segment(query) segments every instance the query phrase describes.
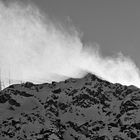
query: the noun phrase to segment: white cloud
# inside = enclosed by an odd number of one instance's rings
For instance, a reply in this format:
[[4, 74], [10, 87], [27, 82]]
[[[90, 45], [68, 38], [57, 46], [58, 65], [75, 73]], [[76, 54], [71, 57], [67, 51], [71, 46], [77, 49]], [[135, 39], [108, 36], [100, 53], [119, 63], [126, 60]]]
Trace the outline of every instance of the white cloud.
[[120, 54], [116, 58], [110, 57], [103, 57], [98, 50], [97, 45], [83, 45], [77, 31], [73, 28], [71, 28], [70, 32], [62, 27], [56, 25], [49, 19], [38, 10], [35, 6], [19, 4], [15, 2], [10, 4], [7, 6], [0, 2], [0, 64], [2, 80], [6, 85], [9, 77], [13, 80], [13, 83], [23, 81], [29, 81], [37, 83], [49, 82], [53, 80], [59, 81], [67, 78], [68, 77], [80, 77], [84, 76], [86, 72], [90, 72], [97, 75], [102, 78], [114, 83], [119, 83], [129, 85], [133, 84], [140, 87], [140, 81], [139, 70], [131, 59]]

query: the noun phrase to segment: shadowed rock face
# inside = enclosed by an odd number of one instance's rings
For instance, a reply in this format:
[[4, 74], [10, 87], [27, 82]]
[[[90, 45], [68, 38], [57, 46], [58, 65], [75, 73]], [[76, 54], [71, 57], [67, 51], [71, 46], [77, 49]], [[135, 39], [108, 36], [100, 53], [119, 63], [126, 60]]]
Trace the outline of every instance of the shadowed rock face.
[[78, 79], [69, 79], [65, 81], [57, 83], [52, 81], [52, 84], [47, 84], [36, 85], [28, 82], [24, 84], [12, 85], [0, 92], [0, 140], [140, 140], [140, 89], [133, 86], [123, 86], [119, 84], [113, 84], [98, 78], [94, 75], [88, 74], [84, 78]]

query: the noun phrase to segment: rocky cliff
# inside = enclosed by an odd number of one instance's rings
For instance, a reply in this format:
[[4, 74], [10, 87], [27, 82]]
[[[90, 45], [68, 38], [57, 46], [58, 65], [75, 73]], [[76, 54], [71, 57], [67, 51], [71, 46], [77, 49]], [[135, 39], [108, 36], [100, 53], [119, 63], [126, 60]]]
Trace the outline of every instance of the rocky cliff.
[[23, 84], [12, 85], [5, 89], [0, 92], [0, 140], [140, 140], [140, 89], [134, 86], [125, 86], [118, 84], [113, 84], [101, 79], [94, 75], [89, 74], [84, 77], [80, 79], [70, 79], [60, 82], [52, 82], [52, 84], [44, 83], [46, 84], [37, 85], [28, 82]]

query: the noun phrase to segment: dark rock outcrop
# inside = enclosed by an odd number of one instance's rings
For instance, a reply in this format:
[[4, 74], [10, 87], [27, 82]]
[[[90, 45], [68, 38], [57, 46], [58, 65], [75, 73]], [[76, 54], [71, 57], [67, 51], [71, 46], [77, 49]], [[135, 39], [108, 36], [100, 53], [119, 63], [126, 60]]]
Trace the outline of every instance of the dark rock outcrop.
[[91, 74], [87, 74], [84, 78], [78, 79], [72, 79], [72, 78], [62, 82], [54, 82], [51, 84], [45, 83], [47, 84], [36, 85], [32, 83], [28, 82], [23, 84], [12, 85], [5, 89], [0, 92], [0, 140], [140, 140], [140, 89], [134, 86], [124, 86], [120, 84], [113, 84], [99, 78]]

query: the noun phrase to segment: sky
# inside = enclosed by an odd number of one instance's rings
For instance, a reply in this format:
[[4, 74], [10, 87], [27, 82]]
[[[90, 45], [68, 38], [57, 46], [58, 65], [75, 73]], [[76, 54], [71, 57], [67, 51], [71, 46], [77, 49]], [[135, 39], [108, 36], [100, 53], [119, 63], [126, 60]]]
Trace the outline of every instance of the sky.
[[140, 68], [140, 54], [139, 56], [140, 50], [140, 0], [85, 0], [32, 0], [33, 4], [34, 3], [42, 10], [50, 16], [50, 18], [55, 18], [64, 23], [68, 23], [72, 24], [83, 34], [82, 41], [85, 42], [95, 42], [99, 44], [101, 49], [102, 54], [106, 56], [110, 55], [111, 56], [119, 52], [121, 52], [125, 55], [131, 57], [138, 67]]
[[139, 14], [140, 12], [139, 7], [140, 1], [138, 0], [97, 0], [29, 0], [0, 0], [0, 76], [0, 80], [7, 86], [10, 84], [19, 83], [29, 81], [38, 84], [55, 81], [62, 81], [69, 78], [80, 78], [84, 76], [88, 73], [94, 74], [103, 79], [113, 83], [120, 83], [124, 85], [134, 85], [140, 87], [140, 62], [139, 47], [140, 41], [139, 36], [140, 32], [139, 25]]

